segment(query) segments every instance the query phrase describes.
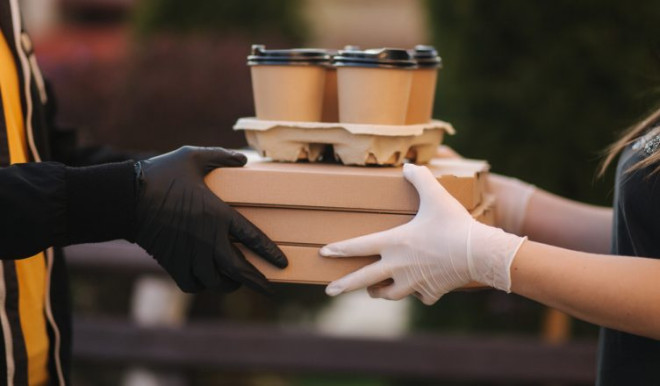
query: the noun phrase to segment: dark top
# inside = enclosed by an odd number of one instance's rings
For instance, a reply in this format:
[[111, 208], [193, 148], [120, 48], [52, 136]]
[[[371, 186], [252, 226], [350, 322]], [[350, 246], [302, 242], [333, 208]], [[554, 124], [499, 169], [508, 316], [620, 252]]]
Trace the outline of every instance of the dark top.
[[[651, 174], [656, 165], [626, 174], [626, 170], [637, 162], [659, 150], [660, 137], [658, 130], [653, 130], [630, 146], [622, 153], [617, 167], [615, 187], [612, 253], [618, 255], [660, 258], [660, 174]], [[600, 332], [598, 360], [597, 385], [660, 385], [660, 341], [642, 337], [603, 327]]]

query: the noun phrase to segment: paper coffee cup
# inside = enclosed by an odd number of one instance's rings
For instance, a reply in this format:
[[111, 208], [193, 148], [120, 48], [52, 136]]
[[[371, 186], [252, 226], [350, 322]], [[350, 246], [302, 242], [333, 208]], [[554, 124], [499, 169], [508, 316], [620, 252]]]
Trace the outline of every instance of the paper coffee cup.
[[355, 50], [340, 51], [339, 55], [334, 58], [333, 63], [337, 69], [337, 76], [339, 107], [339, 121], [345, 123], [397, 125], [405, 124], [408, 104], [412, 81], [412, 70], [416, 65], [406, 50], [384, 48], [361, 51]]
[[325, 83], [323, 100], [322, 115], [321, 121], [326, 122], [339, 122], [338, 103], [337, 71], [334, 66], [327, 66], [325, 74]]
[[441, 59], [434, 48], [430, 46], [423, 46], [419, 45], [410, 53], [417, 64], [417, 68], [413, 72], [410, 96], [407, 111], [406, 124], [417, 124], [429, 122], [432, 118], [438, 71], [442, 64]]
[[[322, 122], [339, 122], [337, 78], [337, 69], [332, 65], [326, 66], [326, 77], [322, 115]], [[342, 49], [345, 51], [353, 51], [360, 50], [360, 47], [356, 45], [347, 45]], [[337, 56], [339, 51], [335, 50], [329, 50], [327, 51], [331, 58]]]
[[267, 50], [261, 45], [253, 45], [251, 54], [248, 58], [248, 63], [251, 67], [252, 84], [256, 118], [264, 120], [295, 121], [312, 121], [317, 122], [321, 120], [326, 79], [326, 69], [330, 58], [325, 50], [309, 49]]

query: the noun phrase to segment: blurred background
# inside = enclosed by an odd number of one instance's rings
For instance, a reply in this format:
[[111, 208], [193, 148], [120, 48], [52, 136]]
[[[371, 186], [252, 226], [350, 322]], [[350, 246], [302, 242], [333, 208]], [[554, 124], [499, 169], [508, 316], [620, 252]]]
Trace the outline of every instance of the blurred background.
[[[164, 152], [185, 144], [245, 147], [243, 134], [231, 131], [236, 118], [254, 115], [247, 58], [251, 43], [265, 44], [268, 48], [323, 47], [340, 48], [349, 43], [363, 47], [410, 47], [430, 43], [438, 49], [445, 67], [440, 71], [436, 96], [435, 118], [450, 121], [458, 129], [455, 136], [445, 139], [464, 157], [488, 159], [494, 171], [515, 176], [564, 197], [609, 206], [613, 198], [612, 173], [596, 179], [596, 172], [604, 148], [660, 101], [660, 2], [648, 0], [632, 4], [615, 0], [588, 1], [454, 0], [22, 0], [26, 23], [35, 41], [37, 57], [45, 75], [53, 84], [58, 99], [60, 123], [79, 128], [81, 144], [105, 144], [129, 150]], [[330, 302], [319, 287], [275, 284], [273, 300], [242, 290], [232, 294], [166, 295], [163, 301], [176, 315], [163, 318], [168, 328], [201, 321], [213, 335], [212, 326], [225, 326], [232, 336], [246, 336], [255, 351], [280, 352], [253, 343], [261, 341], [259, 333], [291, 340], [292, 355], [308, 358], [317, 365], [277, 365], [277, 358], [213, 361], [242, 351], [241, 342], [208, 353], [209, 360], [193, 363], [184, 359], [196, 348], [167, 346], [181, 355], [132, 357], [119, 348], [115, 352], [95, 348], [94, 341], [104, 330], [94, 330], [95, 323], [78, 324], [89, 329], [76, 336], [74, 379], [78, 385], [150, 384], [203, 385], [592, 384], [597, 326], [571, 320], [526, 299], [489, 291], [449, 294], [431, 308], [412, 300], [397, 303], [364, 301], [365, 294], [349, 296]], [[132, 320], [140, 323], [139, 303], [154, 303], [149, 290], [169, 282], [157, 278], [150, 282], [139, 270], [71, 269], [76, 320]], [[436, 351], [419, 351], [439, 356], [425, 359], [440, 369], [451, 361], [453, 352], [473, 365], [435, 371], [412, 362], [407, 371], [386, 371], [388, 360], [401, 361], [396, 352], [374, 350], [378, 365], [358, 357], [354, 366], [332, 366], [373, 343], [389, 342], [388, 349], [414, 350], [420, 342], [436, 342]], [[574, 368], [557, 367], [555, 377], [538, 363], [579, 352], [585, 359]], [[130, 329], [135, 344], [152, 344], [161, 335]], [[240, 325], [260, 326], [258, 330], [242, 330]]]

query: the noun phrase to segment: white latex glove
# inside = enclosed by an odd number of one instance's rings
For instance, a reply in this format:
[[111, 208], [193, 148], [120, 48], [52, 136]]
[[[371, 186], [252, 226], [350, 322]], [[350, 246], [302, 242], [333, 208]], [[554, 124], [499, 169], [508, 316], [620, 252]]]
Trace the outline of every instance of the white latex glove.
[[514, 178], [513, 178], [492, 173], [488, 175], [488, 191], [494, 194], [496, 198], [495, 224], [507, 232], [518, 235], [522, 235], [524, 221], [528, 204], [531, 196], [536, 190], [535, 186]]
[[[382, 259], [329, 284], [325, 292], [331, 296], [369, 286], [370, 296], [395, 300], [414, 294], [428, 305], [435, 303], [445, 293], [473, 281], [477, 281], [505, 291], [510, 292], [510, 265], [519, 247], [525, 239], [479, 223], [442, 187], [427, 168], [406, 164], [403, 169], [403, 176], [416, 187], [420, 197], [420, 205], [417, 215], [407, 224], [385, 231], [327, 245], [320, 250], [321, 256], [334, 257], [380, 255]], [[387, 279], [394, 279], [390, 285], [381, 285]]]
[[[514, 178], [492, 173], [488, 174], [488, 192], [494, 194], [496, 198], [495, 224], [510, 233], [521, 235], [527, 207], [531, 196], [536, 190], [535, 186]], [[463, 158], [460, 154], [456, 153], [453, 149], [446, 145], [442, 145], [437, 148], [436, 157], [443, 158]]]

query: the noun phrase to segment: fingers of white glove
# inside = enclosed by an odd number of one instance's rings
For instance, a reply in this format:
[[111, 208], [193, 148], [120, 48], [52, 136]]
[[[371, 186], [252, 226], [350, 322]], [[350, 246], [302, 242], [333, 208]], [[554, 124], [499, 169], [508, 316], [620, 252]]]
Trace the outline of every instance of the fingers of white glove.
[[335, 296], [345, 292], [347, 292], [373, 285], [389, 278], [389, 273], [383, 268], [383, 264], [380, 262], [376, 262], [351, 273], [341, 278], [330, 283], [326, 288], [326, 293], [330, 296]]
[[381, 298], [389, 300], [400, 300], [406, 297], [415, 291], [409, 287], [401, 285], [394, 284], [386, 286], [373, 286], [368, 288], [369, 295], [373, 298]]
[[434, 296], [429, 294], [423, 294], [418, 292], [414, 292], [413, 295], [420, 300], [424, 304], [429, 306], [434, 304], [440, 299], [442, 295], [438, 296]]
[[378, 255], [391, 239], [392, 231], [398, 228], [392, 228], [394, 229], [381, 232], [375, 233], [329, 244], [321, 248], [319, 252], [321, 256], [328, 257], [368, 256], [374, 255]]
[[429, 169], [423, 166], [419, 166], [412, 164], [405, 164], [403, 168], [403, 176], [415, 187], [419, 194], [422, 201], [424, 197], [432, 197], [434, 196], [448, 194], [444, 188], [440, 185]]

